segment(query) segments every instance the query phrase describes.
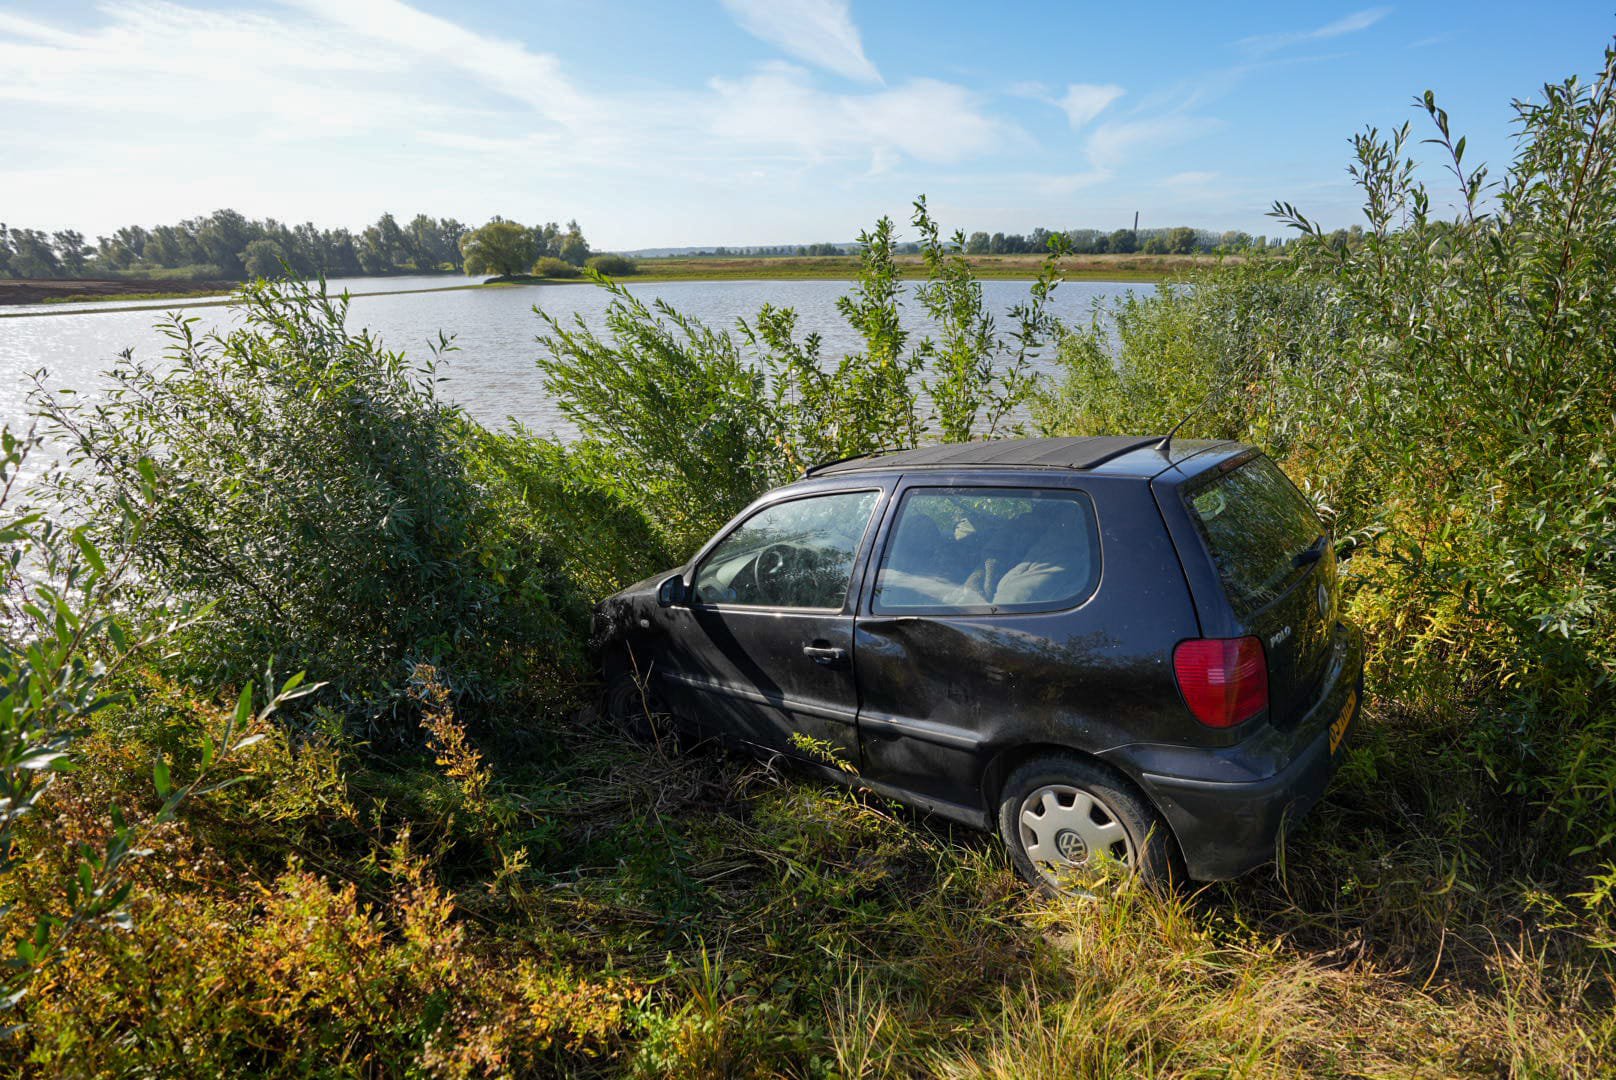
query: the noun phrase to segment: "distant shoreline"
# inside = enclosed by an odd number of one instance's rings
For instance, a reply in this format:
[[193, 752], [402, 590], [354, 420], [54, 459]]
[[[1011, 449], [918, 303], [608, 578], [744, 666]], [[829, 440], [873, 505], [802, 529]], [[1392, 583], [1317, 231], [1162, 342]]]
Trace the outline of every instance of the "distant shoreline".
[[[623, 280], [740, 280], [851, 279], [857, 276], [861, 260], [855, 255], [810, 257], [684, 256], [640, 259], [637, 272]], [[1161, 282], [1196, 268], [1218, 266], [1224, 258], [1205, 255], [1071, 255], [1058, 262], [1067, 280]], [[1036, 277], [1047, 258], [1041, 254], [1016, 255], [973, 255], [965, 257], [976, 277], [984, 279], [1030, 280]], [[905, 278], [925, 277], [924, 259], [915, 255], [899, 255], [893, 260]]]
[[[232, 302], [227, 294], [241, 283], [217, 282], [167, 291], [147, 291], [153, 282], [0, 280], [0, 319], [226, 306]], [[855, 280], [860, 262], [856, 256], [824, 256], [820, 257], [672, 257], [641, 260], [637, 272], [616, 279], [625, 284], [718, 281]], [[1089, 255], [1068, 257], [1059, 263], [1066, 280], [1129, 283], [1160, 283], [1197, 267], [1217, 266], [1223, 260], [1206, 256]], [[547, 278], [524, 276], [513, 278], [494, 278], [433, 287], [354, 293], [356, 297], [547, 285], [589, 285], [587, 278]], [[1033, 280], [1043, 262], [1042, 256], [969, 256], [974, 274], [979, 278], [997, 280]], [[924, 277], [924, 264], [914, 256], [900, 256], [896, 261], [905, 279]], [[29, 304], [65, 305], [59, 310], [5, 312], [4, 307]], [[100, 301], [149, 301], [153, 303], [95, 307], [64, 306]], [[385, 283], [385, 275], [373, 279]]]

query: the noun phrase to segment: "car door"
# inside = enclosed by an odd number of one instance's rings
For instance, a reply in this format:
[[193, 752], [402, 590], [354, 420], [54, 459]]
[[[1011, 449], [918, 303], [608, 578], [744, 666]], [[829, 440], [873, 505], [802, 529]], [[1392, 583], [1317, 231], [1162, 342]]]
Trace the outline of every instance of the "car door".
[[883, 490], [875, 486], [812, 492], [769, 503], [736, 525], [699, 558], [691, 574], [689, 617], [671, 651], [664, 675], [693, 721], [765, 748], [825, 765], [829, 757], [857, 766], [857, 695], [853, 675], [853, 581], [862, 564]]
[[977, 797], [973, 784], [988, 748], [1010, 736], [1036, 740], [1040, 723], [1068, 711], [1067, 704], [1110, 694], [1083, 681], [1107, 648], [1106, 627], [1079, 612], [1098, 587], [1101, 575], [1099, 535], [1093, 501], [1076, 488], [962, 481], [948, 486], [918, 481], [901, 487], [871, 564], [869, 598], [858, 616], [855, 637], [861, 698], [860, 728], [865, 776], [931, 800], [970, 805]]

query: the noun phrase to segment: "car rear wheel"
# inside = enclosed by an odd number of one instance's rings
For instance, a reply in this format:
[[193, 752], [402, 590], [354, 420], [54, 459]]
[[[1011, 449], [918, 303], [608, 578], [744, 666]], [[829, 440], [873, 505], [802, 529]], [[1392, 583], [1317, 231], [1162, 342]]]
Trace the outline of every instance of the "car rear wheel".
[[1123, 778], [1101, 765], [1072, 756], [1048, 755], [1028, 760], [1013, 771], [1000, 791], [999, 832], [1017, 869], [1025, 879], [1054, 894], [1082, 894], [1086, 884], [1108, 868], [1136, 875], [1148, 884], [1173, 880], [1176, 851], [1168, 828], [1144, 798]]

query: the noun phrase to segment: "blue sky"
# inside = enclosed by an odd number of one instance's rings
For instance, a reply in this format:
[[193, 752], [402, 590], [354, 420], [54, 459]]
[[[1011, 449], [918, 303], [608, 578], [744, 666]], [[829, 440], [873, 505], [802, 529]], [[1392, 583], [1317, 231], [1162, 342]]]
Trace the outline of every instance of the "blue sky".
[[251, 3], [0, 0], [0, 221], [98, 233], [129, 222], [160, 223], [230, 205], [250, 215], [360, 226], [384, 211], [452, 216], [476, 224], [496, 213], [525, 221], [577, 218], [598, 248], [848, 240], [882, 212], [905, 218], [913, 195], [925, 192], [948, 228], [1024, 231], [1034, 226], [1116, 228], [1130, 222], [1276, 232], [1264, 213], [1275, 198], [1288, 199], [1331, 226], [1352, 223], [1357, 204], [1345, 174], [1351, 134], [1372, 122], [1386, 129], [1413, 118], [1413, 96], [1432, 87], [1477, 157], [1502, 167], [1510, 156], [1511, 99], [1595, 66], [1616, 25], [1610, 3], [1251, 4], [888, 2], [828, 0], [541, 0], [447, 3], [440, 0], [257, 0]]

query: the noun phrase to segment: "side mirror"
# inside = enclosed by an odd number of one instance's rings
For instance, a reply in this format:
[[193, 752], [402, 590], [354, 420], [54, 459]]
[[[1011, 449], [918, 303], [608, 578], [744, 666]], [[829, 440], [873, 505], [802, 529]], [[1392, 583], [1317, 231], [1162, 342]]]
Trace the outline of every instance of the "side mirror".
[[661, 583], [658, 589], [657, 599], [660, 607], [683, 606], [688, 603], [688, 597], [683, 580], [682, 575], [674, 575]]

